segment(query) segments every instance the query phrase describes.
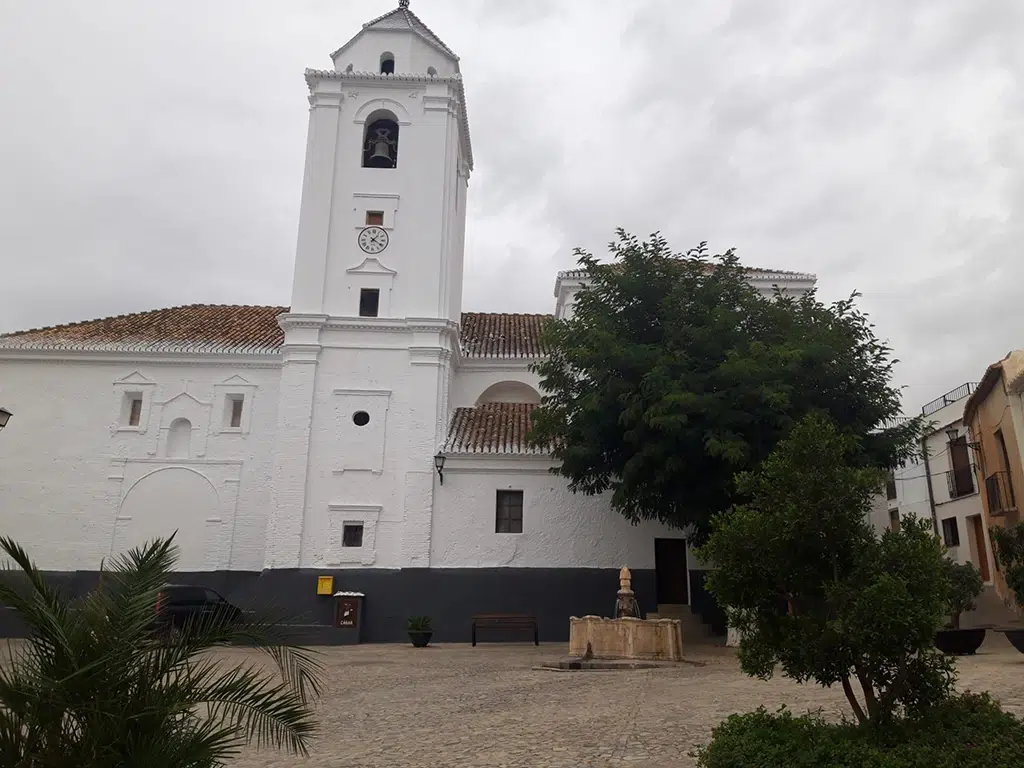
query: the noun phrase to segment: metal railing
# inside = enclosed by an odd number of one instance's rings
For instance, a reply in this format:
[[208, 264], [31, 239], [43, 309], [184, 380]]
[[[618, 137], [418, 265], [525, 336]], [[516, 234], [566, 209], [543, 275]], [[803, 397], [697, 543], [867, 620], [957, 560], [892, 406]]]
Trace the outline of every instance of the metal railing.
[[1013, 486], [1009, 473], [1005, 470], [991, 473], [985, 480], [989, 515], [1000, 516], [1016, 510], [1016, 504]]
[[928, 415], [937, 411], [946, 406], [954, 403], [961, 399], [970, 396], [978, 386], [978, 382], [968, 382], [944, 394], [938, 398], [924, 405], [922, 409], [922, 415]]
[[953, 470], [945, 472], [950, 499], [956, 499], [976, 492], [975, 481], [975, 470], [973, 466], [968, 466]]

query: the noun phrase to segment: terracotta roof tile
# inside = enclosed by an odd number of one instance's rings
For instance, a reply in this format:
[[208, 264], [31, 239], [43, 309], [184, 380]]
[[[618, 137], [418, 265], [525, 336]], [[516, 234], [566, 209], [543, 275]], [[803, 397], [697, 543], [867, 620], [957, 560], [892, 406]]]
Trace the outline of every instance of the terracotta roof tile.
[[455, 409], [443, 451], [445, 453], [546, 455], [545, 451], [528, 445], [526, 438], [531, 425], [530, 415], [536, 406], [532, 404], [496, 402]]
[[463, 313], [461, 319], [461, 344], [464, 356], [474, 358], [530, 358], [543, 357], [548, 351], [542, 346], [540, 336], [545, 325], [552, 320], [553, 315], [539, 314], [509, 314]]
[[283, 342], [283, 332], [277, 322], [278, 315], [288, 311], [288, 307], [235, 305], [188, 305], [24, 331], [0, 335], [0, 348], [49, 349], [100, 349], [155, 352], [213, 352], [276, 353]]

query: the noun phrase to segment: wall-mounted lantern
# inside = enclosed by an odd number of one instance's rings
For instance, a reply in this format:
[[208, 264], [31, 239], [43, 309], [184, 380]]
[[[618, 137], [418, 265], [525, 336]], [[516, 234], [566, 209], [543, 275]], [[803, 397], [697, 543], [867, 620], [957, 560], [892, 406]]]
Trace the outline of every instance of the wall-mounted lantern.
[[434, 465], [439, 477], [440, 484], [443, 485], [443, 470], [445, 463], [446, 457], [440, 453], [437, 453], [434, 458]]

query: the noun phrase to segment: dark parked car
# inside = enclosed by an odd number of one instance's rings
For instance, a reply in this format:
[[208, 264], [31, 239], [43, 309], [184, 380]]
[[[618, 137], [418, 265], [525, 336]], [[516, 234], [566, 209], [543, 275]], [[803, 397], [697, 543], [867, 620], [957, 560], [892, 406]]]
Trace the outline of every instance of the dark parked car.
[[220, 615], [234, 621], [243, 618], [243, 611], [228, 601], [215, 590], [200, 586], [168, 584], [164, 586], [158, 595], [156, 610], [157, 614], [157, 628], [166, 634], [172, 635], [182, 630], [192, 621], [201, 621], [206, 617], [213, 615]]

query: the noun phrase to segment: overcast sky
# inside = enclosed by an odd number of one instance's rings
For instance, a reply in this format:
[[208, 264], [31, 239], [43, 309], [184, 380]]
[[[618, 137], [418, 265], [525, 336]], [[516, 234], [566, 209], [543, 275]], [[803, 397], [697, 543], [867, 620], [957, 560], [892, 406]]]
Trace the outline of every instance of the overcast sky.
[[[895, 348], [908, 411], [982, 373], [984, 367], [1024, 341], [1024, 1], [1008, 0], [413, 0], [411, 8], [461, 56], [477, 167], [470, 183], [464, 309], [480, 311], [551, 312], [554, 273], [573, 266], [573, 246], [602, 251], [617, 225], [643, 235], [660, 229], [680, 251], [705, 239], [716, 253], [733, 246], [747, 265], [815, 272], [826, 300], [861, 290], [863, 306]], [[0, 332], [191, 302], [288, 304], [308, 114], [303, 69], [330, 67], [329, 55], [370, 19], [397, 6], [397, 0], [89, 0], [0, 0]]]

